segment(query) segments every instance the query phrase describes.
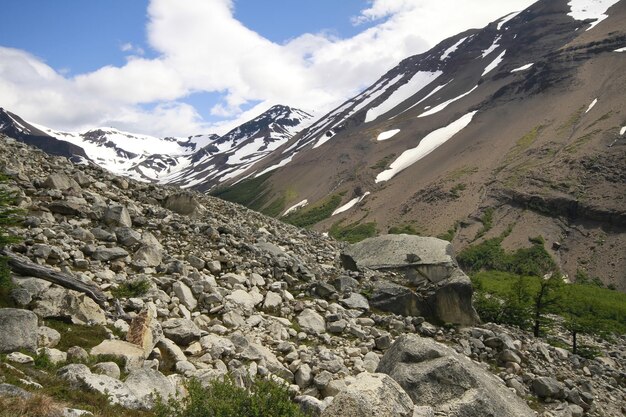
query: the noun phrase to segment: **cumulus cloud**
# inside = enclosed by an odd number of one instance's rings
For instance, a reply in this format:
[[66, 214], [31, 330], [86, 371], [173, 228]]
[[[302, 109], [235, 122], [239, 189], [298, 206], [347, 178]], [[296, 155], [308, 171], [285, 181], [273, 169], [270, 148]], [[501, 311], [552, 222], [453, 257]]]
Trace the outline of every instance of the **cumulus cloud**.
[[[306, 33], [283, 44], [274, 43], [246, 27], [234, 17], [233, 0], [189, 0], [181, 3], [168, 0], [151, 0], [148, 9], [147, 37], [149, 45], [156, 53], [156, 58], [149, 59], [141, 56], [140, 49], [131, 43], [120, 44], [120, 49], [131, 54], [123, 67], [107, 66], [89, 73], [68, 77], [55, 71], [38, 58], [24, 51], [0, 47], [0, 104], [28, 119], [57, 128], [74, 130], [101, 125], [162, 136], [215, 132], [222, 133], [277, 103], [301, 108], [321, 115], [370, 84], [405, 57], [422, 52], [443, 39], [470, 27], [479, 27], [511, 11], [521, 9], [531, 4], [533, 0], [439, 0], [374, 0], [352, 21], [356, 24], [374, 22], [355, 36], [343, 39], [323, 33]], [[200, 92], [221, 92], [224, 98], [210, 110], [211, 115], [225, 119], [220, 122], [205, 122], [194, 107], [182, 102], [187, 96]], [[243, 112], [251, 103], [259, 103]]]

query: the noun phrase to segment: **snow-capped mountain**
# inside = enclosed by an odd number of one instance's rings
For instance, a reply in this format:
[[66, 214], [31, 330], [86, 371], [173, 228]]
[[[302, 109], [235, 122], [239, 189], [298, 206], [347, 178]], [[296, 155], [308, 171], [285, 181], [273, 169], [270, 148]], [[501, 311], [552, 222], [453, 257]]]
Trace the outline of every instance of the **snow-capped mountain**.
[[[227, 182], [231, 195], [243, 196], [253, 185], [264, 197], [240, 202], [269, 213], [291, 214], [312, 211], [309, 217], [318, 219], [313, 227], [321, 231], [354, 230], [383, 233], [392, 228], [451, 238], [458, 249], [480, 238], [506, 236], [502, 244], [509, 248], [528, 245], [528, 237], [541, 236], [555, 244], [551, 252], [564, 271], [574, 276], [582, 263], [589, 273], [626, 290], [626, 256], [614, 257], [614, 251], [589, 251], [593, 239], [618, 246], [626, 243], [626, 209], [624, 205], [626, 161], [626, 94], [626, 0], [540, 0], [525, 10], [505, 16], [481, 29], [469, 30], [445, 40], [427, 52], [407, 58], [364, 91], [321, 118], [253, 169]], [[280, 166], [262, 178], [263, 169]], [[317, 216], [323, 206], [326, 217]]]
[[311, 116], [305, 112], [284, 106], [274, 106], [258, 117], [242, 125], [223, 136], [212, 134], [191, 136], [186, 138], [167, 137], [163, 138], [125, 132], [112, 128], [96, 128], [82, 133], [57, 131], [34, 123], [30, 123], [10, 112], [0, 108], [0, 132], [32, 144], [54, 154], [70, 157], [77, 162], [94, 163], [114, 173], [146, 181], [165, 182], [187, 187], [200, 185], [206, 189], [247, 169], [267, 156], [275, 149], [284, 144], [298, 131], [304, 127]]

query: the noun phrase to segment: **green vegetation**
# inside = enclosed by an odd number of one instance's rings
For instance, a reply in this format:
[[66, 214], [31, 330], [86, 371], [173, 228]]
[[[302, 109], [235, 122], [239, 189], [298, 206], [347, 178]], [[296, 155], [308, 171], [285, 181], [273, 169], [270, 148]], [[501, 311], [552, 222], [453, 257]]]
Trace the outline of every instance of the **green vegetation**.
[[351, 243], [355, 243], [365, 239], [376, 235], [376, 222], [361, 223], [357, 222], [344, 226], [340, 225], [341, 221], [332, 225], [329, 231], [329, 235], [338, 240], [342, 240]]
[[402, 234], [415, 235], [419, 235], [420, 233], [415, 227], [415, 226], [409, 223], [399, 225], [390, 227], [388, 230], [389, 235], [390, 234]]
[[477, 233], [474, 239], [475, 241], [485, 235], [493, 226], [493, 215], [495, 210], [492, 208], [487, 208], [483, 214], [480, 220], [482, 222], [483, 226]]
[[[587, 284], [565, 284], [554, 261], [544, 247], [544, 240], [541, 236], [530, 238], [533, 246], [506, 253], [501, 246], [503, 235], [467, 248], [459, 254], [458, 259], [461, 266], [470, 273], [476, 291], [474, 304], [482, 320], [513, 325], [530, 330], [537, 336], [542, 336], [551, 324], [548, 318], [550, 314], [561, 315], [563, 326], [570, 332], [573, 353], [579, 352], [577, 335], [584, 333], [607, 337], [611, 334], [626, 334], [626, 294]], [[593, 353], [588, 349], [583, 349], [582, 352]]]
[[565, 147], [564, 151], [571, 154], [575, 153], [587, 143], [592, 140], [594, 136], [601, 132], [600, 128], [580, 137], [570, 144]]
[[325, 219], [330, 217], [334, 210], [340, 206], [342, 197], [341, 194], [334, 194], [321, 202], [311, 206], [307, 206], [284, 217], [282, 220], [293, 225], [300, 227], [309, 227]]
[[181, 400], [171, 399], [165, 401], [159, 398], [155, 409], [156, 417], [228, 417], [232, 416], [261, 417], [269, 416], [276, 417], [302, 417], [306, 416], [291, 399], [287, 388], [271, 380], [263, 379], [257, 379], [251, 382], [249, 388], [242, 388], [236, 385], [231, 378], [213, 380], [205, 389], [198, 380], [190, 380], [186, 385], [189, 396]]
[[269, 172], [258, 177], [251, 177], [229, 187], [219, 188], [210, 193], [212, 195], [228, 201], [241, 204], [254, 210], [259, 211], [267, 201], [267, 190], [268, 186], [267, 181], [271, 176], [273, 172]]
[[456, 221], [453, 226], [444, 233], [437, 236], [439, 239], [446, 240], [450, 242], [453, 240], [460, 225], [460, 221]]
[[91, 326], [74, 324], [54, 319], [47, 319], [44, 323], [45, 325], [58, 331], [62, 336], [60, 341], [56, 348], [65, 351], [71, 347], [76, 346], [80, 346], [88, 350], [108, 338], [108, 333], [104, 327], [97, 325]]
[[516, 145], [506, 154], [505, 159], [505, 166], [513, 162], [525, 151], [532, 146], [538, 137], [544, 126], [540, 125], [535, 127], [530, 131], [516, 141]]
[[146, 279], [139, 279], [122, 283], [118, 287], [111, 290], [112, 295], [117, 298], [123, 298], [140, 297], [147, 293], [150, 288], [150, 281]]
[[585, 106], [581, 106], [580, 108], [570, 115], [569, 119], [557, 128], [557, 132], [561, 135], [568, 133], [579, 123], [583, 115], [585, 110]]
[[378, 170], [384, 170], [388, 168], [390, 161], [397, 155], [394, 153], [391, 154], [386, 156], [380, 160], [374, 165], [369, 167], [371, 168], [369, 169]]
[[458, 183], [451, 188], [450, 192], [454, 199], [458, 199], [460, 197], [460, 193], [466, 189], [466, 185], [463, 183]]
[[[15, 205], [16, 203], [14, 194], [9, 191], [6, 186], [7, 178], [0, 174], [0, 249], [3, 249], [6, 245], [20, 241], [16, 236], [10, 236], [7, 232], [7, 228], [17, 224], [21, 218], [21, 211]], [[9, 274], [9, 269], [6, 257], [0, 257], [0, 307], [14, 307], [13, 303], [10, 297], [10, 292], [13, 287]]]

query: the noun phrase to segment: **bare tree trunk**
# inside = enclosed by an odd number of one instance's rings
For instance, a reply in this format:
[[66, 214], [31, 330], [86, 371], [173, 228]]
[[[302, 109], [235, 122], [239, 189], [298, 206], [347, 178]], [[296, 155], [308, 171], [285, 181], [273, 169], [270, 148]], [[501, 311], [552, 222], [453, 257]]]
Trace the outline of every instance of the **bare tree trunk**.
[[47, 267], [35, 264], [26, 258], [18, 255], [6, 249], [0, 249], [0, 255], [8, 258], [8, 264], [13, 272], [23, 276], [29, 276], [39, 278], [72, 290], [78, 291], [85, 294], [95, 301], [95, 302], [104, 309], [107, 298], [100, 289], [92, 285], [84, 283], [69, 275], [59, 272]]

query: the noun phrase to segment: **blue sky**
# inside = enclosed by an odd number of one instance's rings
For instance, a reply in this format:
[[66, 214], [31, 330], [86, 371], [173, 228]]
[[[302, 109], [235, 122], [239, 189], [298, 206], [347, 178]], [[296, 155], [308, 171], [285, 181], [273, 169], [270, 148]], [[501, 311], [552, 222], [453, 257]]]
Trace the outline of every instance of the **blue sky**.
[[443, 39], [469, 27], [479, 27], [509, 12], [527, 7], [533, 0], [345, 0], [292, 1], [287, 0], [22, 0], [3, 3], [4, 22], [0, 27], [0, 105], [16, 112], [28, 120], [64, 130], [78, 130], [99, 125], [158, 135], [183, 135], [211, 131], [221, 132], [252, 117], [274, 104], [286, 104], [319, 114], [328, 111], [373, 82], [403, 58], [424, 51]]

